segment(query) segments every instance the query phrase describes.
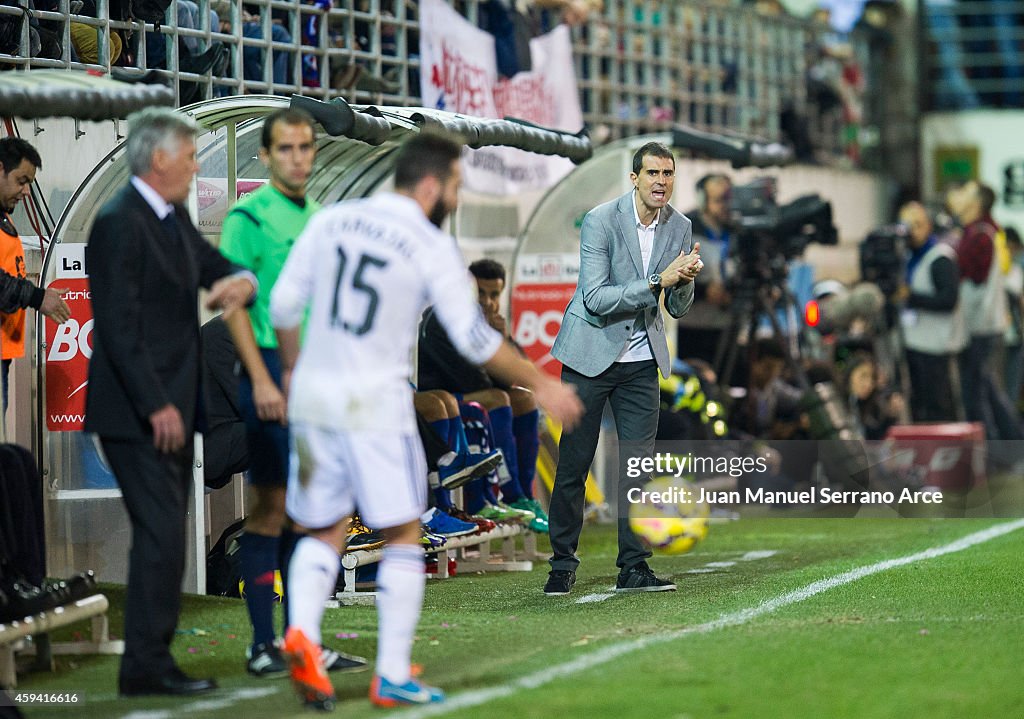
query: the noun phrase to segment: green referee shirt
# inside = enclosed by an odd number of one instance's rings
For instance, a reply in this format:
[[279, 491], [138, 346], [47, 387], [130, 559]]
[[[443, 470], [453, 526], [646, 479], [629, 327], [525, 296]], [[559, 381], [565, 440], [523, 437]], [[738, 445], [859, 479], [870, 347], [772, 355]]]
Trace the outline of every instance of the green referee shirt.
[[269, 311], [270, 294], [292, 246], [320, 205], [307, 196], [305, 206], [301, 206], [268, 183], [239, 201], [230, 209], [223, 223], [220, 250], [227, 259], [252, 271], [258, 280], [260, 290], [249, 312], [257, 346], [267, 349], [275, 349], [278, 345], [274, 329], [271, 325]]

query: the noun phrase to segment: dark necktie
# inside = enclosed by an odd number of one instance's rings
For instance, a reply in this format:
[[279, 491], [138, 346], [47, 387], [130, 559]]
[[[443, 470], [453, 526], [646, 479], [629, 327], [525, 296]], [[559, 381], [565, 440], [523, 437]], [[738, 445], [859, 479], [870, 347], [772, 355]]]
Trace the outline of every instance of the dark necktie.
[[161, 223], [166, 233], [172, 238], [178, 238], [179, 226], [176, 216], [176, 214], [173, 210], [165, 216], [161, 221]]

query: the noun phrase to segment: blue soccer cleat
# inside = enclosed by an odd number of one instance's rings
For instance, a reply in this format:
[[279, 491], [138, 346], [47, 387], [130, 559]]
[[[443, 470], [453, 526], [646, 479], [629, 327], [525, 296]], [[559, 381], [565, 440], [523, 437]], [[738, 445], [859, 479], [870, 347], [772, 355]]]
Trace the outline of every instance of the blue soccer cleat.
[[450, 463], [438, 466], [439, 481], [442, 488], [447, 489], [452, 489], [462, 486], [472, 480], [490, 473], [500, 465], [504, 459], [500, 450], [494, 450], [476, 453], [464, 452], [455, 456]]
[[442, 511], [436, 508], [432, 508], [430, 520], [423, 525], [431, 532], [448, 538], [473, 534], [477, 531], [477, 525], [457, 519]]
[[370, 687], [369, 696], [371, 703], [379, 707], [391, 708], [400, 706], [439, 703], [444, 701], [445, 696], [442, 690], [422, 684], [415, 679], [411, 679], [403, 685], [397, 685], [378, 675], [374, 677]]

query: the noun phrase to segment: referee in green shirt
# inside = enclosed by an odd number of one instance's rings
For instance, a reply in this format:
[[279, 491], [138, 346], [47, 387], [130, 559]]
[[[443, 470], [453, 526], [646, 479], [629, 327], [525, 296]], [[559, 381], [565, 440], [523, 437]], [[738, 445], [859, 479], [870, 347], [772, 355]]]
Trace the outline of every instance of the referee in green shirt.
[[[241, 571], [253, 632], [253, 642], [248, 654], [247, 671], [260, 677], [284, 675], [288, 668], [274, 641], [274, 571], [279, 568], [285, 578], [287, 559], [298, 537], [286, 526], [285, 500], [288, 474], [289, 444], [286, 407], [276, 336], [269, 319], [270, 294], [291, 248], [320, 204], [305, 196], [316, 152], [313, 118], [300, 110], [282, 109], [268, 116], [263, 124], [259, 157], [269, 170], [269, 183], [237, 202], [224, 220], [220, 249], [227, 258], [255, 273], [261, 290], [247, 314], [235, 313], [227, 322], [244, 369], [240, 384], [240, 409], [246, 424], [250, 463], [248, 477], [252, 492], [244, 534], [239, 537]], [[324, 649], [324, 664], [328, 669], [353, 671], [367, 668], [365, 660]]]

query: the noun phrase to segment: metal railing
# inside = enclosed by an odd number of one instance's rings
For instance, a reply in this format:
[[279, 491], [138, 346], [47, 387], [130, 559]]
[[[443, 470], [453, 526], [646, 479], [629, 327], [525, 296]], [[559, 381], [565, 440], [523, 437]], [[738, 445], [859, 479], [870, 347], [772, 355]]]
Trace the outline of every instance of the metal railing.
[[[329, 0], [308, 4], [294, 0], [175, 0], [161, 25], [111, 16], [111, 0], [96, 0], [96, 18], [72, 13], [77, 0], [37, 0], [30, 19], [17, 7], [0, 4], [0, 24], [20, 22], [17, 48], [0, 48], [0, 69], [65, 68], [111, 72], [123, 77], [162, 78], [172, 84], [181, 103], [230, 94], [302, 94], [323, 98], [341, 95], [351, 102], [419, 106], [418, 12], [415, 0]], [[646, 0], [608, 0], [603, 10], [573, 29], [574, 55], [585, 121], [600, 134], [612, 138], [663, 130], [676, 121], [706, 130], [783, 140], [785, 112], [802, 119], [818, 150], [839, 153], [841, 112], [835, 108], [822, 110], [809, 100], [807, 85], [819, 32], [810, 23], [785, 17], [761, 17], [751, 9], [696, 2], [651, 3]], [[471, 21], [476, 19], [479, 0], [460, 0], [453, 5]], [[42, 3], [52, 3], [51, 10], [38, 9]], [[34, 43], [34, 32], [47, 42]]]
[[989, 107], [1024, 108], [1024, 0], [919, 0], [922, 71], [925, 107], [934, 110], [956, 110]]

